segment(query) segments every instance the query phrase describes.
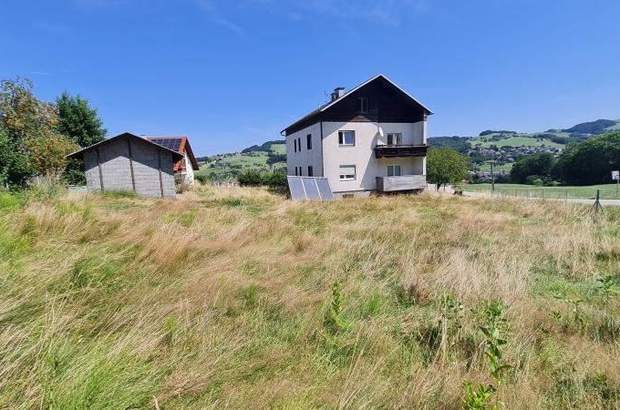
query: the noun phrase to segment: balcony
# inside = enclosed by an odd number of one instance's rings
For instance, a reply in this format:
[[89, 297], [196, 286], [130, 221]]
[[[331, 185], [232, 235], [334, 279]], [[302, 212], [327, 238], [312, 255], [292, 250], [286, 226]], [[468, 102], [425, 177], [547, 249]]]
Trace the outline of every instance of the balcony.
[[409, 191], [426, 189], [426, 175], [402, 175], [404, 176], [380, 177], [376, 177], [377, 191], [382, 192], [388, 192]]
[[420, 145], [377, 145], [374, 149], [376, 159], [377, 158], [384, 158], [407, 157], [422, 157], [426, 156], [428, 146], [424, 144]]

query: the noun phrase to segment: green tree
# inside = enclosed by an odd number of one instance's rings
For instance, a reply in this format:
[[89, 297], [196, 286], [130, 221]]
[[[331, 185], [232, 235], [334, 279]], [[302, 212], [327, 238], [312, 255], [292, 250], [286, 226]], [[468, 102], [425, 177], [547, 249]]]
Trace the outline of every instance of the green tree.
[[[106, 131], [103, 127], [103, 122], [99, 117], [96, 109], [91, 107], [86, 99], [84, 99], [79, 96], [72, 96], [65, 91], [56, 101], [59, 115], [59, 123], [58, 128], [60, 132], [70, 138], [73, 142], [81, 147], [89, 146], [104, 140]], [[83, 171], [83, 160], [72, 159], [67, 165], [65, 173], [65, 180], [70, 184], [82, 185], [86, 183]]]
[[581, 143], [570, 145], [562, 152], [552, 173], [563, 182], [572, 185], [590, 185], [611, 182], [611, 171], [620, 169], [620, 132], [615, 132], [591, 138]]
[[550, 180], [552, 170], [555, 163], [555, 159], [553, 155], [549, 153], [537, 153], [531, 155], [525, 156], [516, 161], [513, 165], [510, 174], [512, 182], [524, 184], [538, 177], [543, 180]]
[[0, 164], [0, 169], [4, 169], [5, 184], [12, 185], [23, 185], [29, 176], [37, 175], [57, 177], [67, 163], [65, 157], [75, 146], [58, 131], [59, 118], [55, 105], [40, 100], [35, 97], [32, 88], [32, 83], [28, 80], [18, 79], [16, 80], [3, 80], [0, 84], [0, 126], [3, 130], [3, 143], [5, 147], [2, 157], [9, 157]]
[[85, 147], [103, 141], [105, 138], [106, 131], [103, 127], [103, 123], [97, 114], [97, 110], [91, 107], [86, 99], [84, 99], [79, 96], [72, 96], [65, 92], [56, 100], [59, 115], [58, 131], [72, 140], [81, 147]]
[[459, 183], [467, 178], [470, 164], [467, 157], [450, 148], [433, 148], [428, 151], [427, 160], [427, 177], [430, 182], [436, 184], [439, 188], [443, 185]]
[[27, 180], [34, 175], [34, 170], [30, 162], [30, 159], [23, 147], [16, 147], [5, 130], [0, 126], [0, 188], [18, 186], [24, 185]]

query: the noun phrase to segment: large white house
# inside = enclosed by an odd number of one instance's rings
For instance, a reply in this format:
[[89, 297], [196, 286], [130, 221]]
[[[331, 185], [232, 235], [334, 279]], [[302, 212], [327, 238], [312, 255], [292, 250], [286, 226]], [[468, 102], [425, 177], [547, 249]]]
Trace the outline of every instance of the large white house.
[[341, 88], [335, 88], [330, 101], [292, 124], [281, 132], [286, 138], [288, 175], [323, 176], [328, 178], [332, 190], [336, 196], [363, 196], [375, 191], [382, 192], [411, 191], [421, 190], [426, 187], [427, 118], [431, 111], [384, 75], [378, 75], [346, 92]]

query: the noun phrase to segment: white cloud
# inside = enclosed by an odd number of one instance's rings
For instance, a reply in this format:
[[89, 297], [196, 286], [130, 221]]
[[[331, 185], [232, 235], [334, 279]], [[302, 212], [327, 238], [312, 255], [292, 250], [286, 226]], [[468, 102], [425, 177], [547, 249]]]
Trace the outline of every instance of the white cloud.
[[241, 26], [230, 19], [226, 17], [222, 14], [218, 5], [215, 0], [195, 0], [196, 4], [208, 15], [211, 22], [220, 26], [234, 33], [239, 36], [243, 36], [245, 34], [245, 30]]

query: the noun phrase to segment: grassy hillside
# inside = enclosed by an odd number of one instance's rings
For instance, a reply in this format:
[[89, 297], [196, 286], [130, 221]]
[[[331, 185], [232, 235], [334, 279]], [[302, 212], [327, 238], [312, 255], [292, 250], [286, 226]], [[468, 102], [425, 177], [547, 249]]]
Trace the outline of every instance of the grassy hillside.
[[513, 135], [495, 139], [491, 136], [485, 136], [472, 138], [469, 143], [473, 146], [479, 146], [488, 148], [494, 145], [498, 147], [540, 147], [545, 146], [549, 147], [560, 148], [564, 146], [563, 144], [556, 143], [548, 139], [546, 139], [528, 135]]
[[220, 154], [208, 157], [200, 158], [202, 164], [200, 169], [197, 174], [204, 175], [209, 179], [218, 181], [222, 180], [233, 179], [241, 172], [248, 169], [252, 169], [260, 171], [268, 171], [286, 168], [286, 147], [284, 141], [269, 141], [259, 146], [259, 144], [245, 149], [237, 153]]
[[[465, 393], [464, 382], [497, 384], [491, 403], [504, 403], [505, 408], [612, 408], [620, 405], [620, 214], [611, 209], [596, 223], [585, 210], [530, 202], [486, 201], [452, 197], [402, 196], [322, 203], [293, 203], [258, 189], [218, 189], [206, 187], [173, 201], [138, 199], [120, 195], [39, 199], [0, 195], [0, 408], [93, 408], [340, 407], [461, 408]], [[480, 330], [481, 325], [508, 341], [499, 345], [504, 370], [499, 384], [492, 380], [486, 355], [492, 343]]]

